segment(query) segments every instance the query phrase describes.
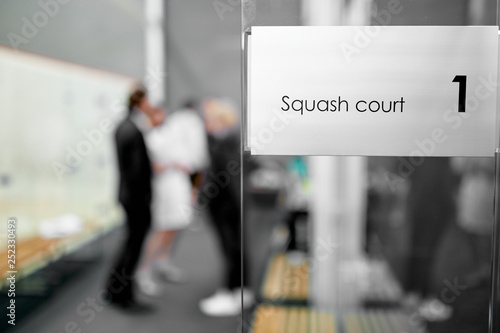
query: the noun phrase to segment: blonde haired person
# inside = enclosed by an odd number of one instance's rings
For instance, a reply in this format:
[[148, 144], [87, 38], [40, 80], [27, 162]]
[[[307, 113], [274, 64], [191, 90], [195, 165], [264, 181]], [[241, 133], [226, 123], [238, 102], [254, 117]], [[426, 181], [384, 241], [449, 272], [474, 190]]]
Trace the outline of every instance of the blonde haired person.
[[[205, 184], [199, 195], [199, 200], [202, 205], [207, 204], [213, 226], [220, 245], [225, 265], [225, 278], [224, 285], [211, 296], [201, 300], [199, 305], [202, 312], [207, 315], [216, 316], [237, 315], [241, 310], [243, 293], [243, 306], [249, 306], [253, 301], [253, 295], [247, 288], [241, 289], [241, 280], [245, 285], [246, 279], [241, 274], [242, 258], [240, 232], [241, 228], [240, 213], [240, 167], [235, 170], [235, 166], [240, 166], [240, 142], [238, 122], [238, 117], [235, 109], [229, 101], [211, 98], [203, 103], [203, 114], [207, 131], [211, 164], [205, 178]], [[212, 195], [203, 191], [212, 187], [217, 187], [217, 195]], [[248, 270], [244, 269], [244, 274]]]

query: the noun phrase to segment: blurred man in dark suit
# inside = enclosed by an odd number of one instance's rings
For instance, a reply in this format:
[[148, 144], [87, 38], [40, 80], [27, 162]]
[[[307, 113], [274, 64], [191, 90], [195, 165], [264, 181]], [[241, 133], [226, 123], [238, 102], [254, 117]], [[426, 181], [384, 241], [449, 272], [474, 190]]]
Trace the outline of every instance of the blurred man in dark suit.
[[117, 260], [109, 275], [107, 282], [108, 299], [111, 304], [128, 311], [141, 311], [148, 310], [147, 306], [137, 303], [134, 294], [133, 276], [140, 256], [143, 243], [151, 225], [151, 215], [150, 206], [152, 193], [151, 188], [151, 180], [153, 173], [145, 143], [143, 133], [149, 129], [150, 125], [151, 108], [149, 104], [145, 90], [137, 89], [129, 96], [129, 115], [118, 126], [115, 133], [115, 138], [120, 179], [119, 180], [119, 201], [123, 206], [126, 216], [126, 238], [118, 255]]

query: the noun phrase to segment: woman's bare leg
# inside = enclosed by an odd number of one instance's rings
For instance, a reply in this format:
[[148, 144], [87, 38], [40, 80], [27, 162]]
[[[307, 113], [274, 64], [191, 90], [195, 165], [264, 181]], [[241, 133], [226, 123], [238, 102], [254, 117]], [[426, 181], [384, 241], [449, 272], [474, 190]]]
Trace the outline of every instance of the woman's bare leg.
[[151, 234], [146, 243], [143, 257], [138, 273], [141, 274], [150, 273], [151, 269], [151, 265], [156, 257], [158, 252], [161, 245], [162, 237], [161, 231], [154, 230]]
[[159, 248], [156, 256], [155, 261], [162, 262], [167, 262], [170, 256], [170, 254], [173, 242], [178, 231], [176, 230], [164, 230], [166, 231], [161, 231], [160, 242]]

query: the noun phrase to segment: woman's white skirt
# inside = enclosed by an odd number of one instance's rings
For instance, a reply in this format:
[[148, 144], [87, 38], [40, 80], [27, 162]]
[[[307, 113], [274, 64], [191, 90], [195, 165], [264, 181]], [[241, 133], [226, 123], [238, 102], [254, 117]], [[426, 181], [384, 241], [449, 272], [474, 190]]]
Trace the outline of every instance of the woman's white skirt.
[[153, 228], [157, 230], [173, 230], [185, 228], [190, 224], [193, 215], [192, 194], [192, 186], [189, 175], [179, 170], [174, 169], [170, 169], [154, 177], [153, 184], [152, 217]]

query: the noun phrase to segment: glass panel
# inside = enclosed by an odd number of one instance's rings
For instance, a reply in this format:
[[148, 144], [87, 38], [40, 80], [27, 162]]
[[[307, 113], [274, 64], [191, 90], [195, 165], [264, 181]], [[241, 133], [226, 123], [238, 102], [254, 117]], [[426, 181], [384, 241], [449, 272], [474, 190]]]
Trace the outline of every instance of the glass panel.
[[[389, 157], [271, 156], [255, 156], [246, 151], [242, 155], [244, 160], [243, 199], [243, 224], [245, 241], [246, 281], [257, 297], [256, 306], [244, 316], [245, 332], [488, 332], [494, 183], [494, 158], [428, 157], [403, 156]], [[299, 26], [312, 25], [435, 26], [496, 25], [497, 4], [495, 0], [468, 1], [354, 0], [337, 1], [319, 0], [253, 0], [242, 2], [242, 30], [244, 37], [244, 65], [247, 66], [248, 35], [254, 26]]]

